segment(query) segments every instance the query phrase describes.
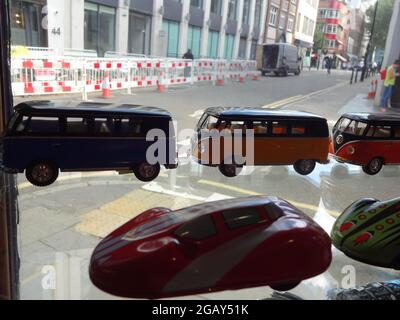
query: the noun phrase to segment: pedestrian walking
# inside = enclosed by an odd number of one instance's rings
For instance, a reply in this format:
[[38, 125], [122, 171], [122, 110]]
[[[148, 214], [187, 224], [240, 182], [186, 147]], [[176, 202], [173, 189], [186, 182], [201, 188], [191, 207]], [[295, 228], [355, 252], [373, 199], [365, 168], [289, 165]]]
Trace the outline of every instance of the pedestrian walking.
[[382, 97], [380, 107], [381, 105], [381, 112], [385, 112], [388, 107], [389, 102], [392, 95], [393, 89], [395, 85], [395, 81], [399, 74], [400, 59], [398, 59], [391, 65], [386, 69], [386, 74], [384, 82], [384, 89]]
[[331, 73], [332, 63], [332, 61], [330, 57], [326, 57], [325, 60], [325, 66], [327, 70], [328, 75], [332, 74]]

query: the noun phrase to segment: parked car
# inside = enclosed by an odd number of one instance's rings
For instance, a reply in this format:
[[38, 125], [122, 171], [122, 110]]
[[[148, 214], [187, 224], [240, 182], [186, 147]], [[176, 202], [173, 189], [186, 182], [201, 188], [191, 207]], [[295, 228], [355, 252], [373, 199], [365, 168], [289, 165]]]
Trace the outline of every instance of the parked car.
[[[218, 167], [221, 173], [228, 177], [235, 177], [244, 165], [293, 165], [296, 172], [302, 175], [309, 175], [314, 169], [317, 163], [328, 163], [329, 140], [329, 132], [327, 120], [321, 117], [308, 113], [296, 111], [272, 111], [259, 108], [246, 108], [234, 107], [230, 108], [214, 107], [206, 110], [198, 123], [195, 134], [192, 140], [192, 155], [195, 161], [203, 165]], [[249, 139], [246, 135], [247, 129], [253, 133], [254, 139]], [[215, 138], [215, 131], [220, 131], [222, 138]], [[243, 132], [243, 136], [235, 136], [235, 131]], [[224, 142], [232, 139], [232, 145]], [[231, 132], [230, 136], [226, 135], [227, 129]], [[245, 162], [249, 157], [253, 163]]]
[[262, 75], [264, 76], [268, 73], [274, 73], [275, 75], [288, 76], [289, 73], [293, 73], [298, 76], [301, 72], [301, 59], [298, 55], [298, 47], [285, 43], [278, 43], [276, 44], [267, 44], [263, 46], [263, 52]]
[[[156, 178], [159, 174], [161, 164], [169, 169], [177, 168], [175, 138], [175, 133], [170, 130], [171, 115], [163, 109], [133, 105], [124, 105], [114, 106], [110, 104], [89, 103], [67, 104], [43, 101], [21, 103], [15, 107], [15, 113], [9, 123], [8, 128], [2, 140], [3, 148], [3, 164], [6, 171], [14, 173], [25, 173], [27, 180], [37, 186], [48, 186], [56, 180], [60, 171], [84, 171], [115, 170], [121, 173], [134, 173], [139, 180], [150, 181]], [[161, 162], [149, 163], [146, 153], [148, 149], [154, 142], [146, 141], [146, 136], [149, 131], [156, 128], [161, 130], [165, 133], [166, 155], [160, 157]]]
[[259, 196], [206, 203], [175, 211], [164, 208], [156, 208], [146, 211], [119, 228], [108, 236], [95, 248], [90, 261], [89, 271], [92, 282], [100, 289], [114, 295], [135, 298], [148, 298], [153, 299], [240, 289], [268, 285], [279, 291], [289, 290], [297, 286], [302, 280], [316, 276], [325, 271], [331, 263], [331, 240], [322, 228], [310, 218], [289, 203], [276, 197]]
[[333, 138], [331, 142], [330, 152], [337, 161], [343, 162], [362, 166], [363, 171], [370, 175], [374, 175], [380, 172], [384, 165], [395, 165], [400, 164], [400, 116], [391, 114], [352, 113], [349, 113], [342, 116], [335, 125], [332, 134]]
[[383, 201], [368, 198], [358, 200], [349, 206], [338, 218], [333, 227], [331, 234], [334, 246], [348, 256], [354, 259], [368, 264], [400, 270], [400, 198]]

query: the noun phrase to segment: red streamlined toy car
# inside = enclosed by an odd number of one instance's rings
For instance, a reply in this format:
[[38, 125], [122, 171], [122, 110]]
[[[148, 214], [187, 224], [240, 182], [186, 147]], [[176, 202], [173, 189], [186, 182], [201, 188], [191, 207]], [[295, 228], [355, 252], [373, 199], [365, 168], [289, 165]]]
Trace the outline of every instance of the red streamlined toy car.
[[331, 241], [329, 236], [317, 223], [287, 202], [275, 197], [260, 196], [207, 203], [175, 211], [163, 208], [150, 209], [130, 221], [106, 237], [94, 250], [90, 264], [90, 278], [97, 287], [113, 295], [135, 298], [145, 298], [154, 299], [238, 289], [268, 285], [277, 291], [285, 291], [296, 287], [302, 280], [316, 276], [325, 271], [331, 263]]

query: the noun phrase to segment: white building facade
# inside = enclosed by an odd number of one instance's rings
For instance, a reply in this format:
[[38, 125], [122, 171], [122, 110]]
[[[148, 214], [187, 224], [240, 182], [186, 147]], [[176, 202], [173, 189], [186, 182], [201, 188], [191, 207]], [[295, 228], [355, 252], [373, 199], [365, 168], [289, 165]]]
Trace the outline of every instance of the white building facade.
[[318, 12], [319, 0], [299, 0], [296, 23], [295, 36], [295, 44], [300, 48], [300, 54], [303, 59], [303, 65], [307, 67], [309, 66], [312, 52], [314, 34], [316, 26]]
[[[36, 46], [53, 48], [61, 52], [68, 49], [81, 50], [95, 50], [101, 58], [107, 52], [129, 53], [156, 56], [181, 57], [190, 48], [196, 58], [255, 59], [257, 45], [262, 43], [267, 9], [267, 0], [11, 0], [13, 11], [11, 18], [19, 22], [14, 24], [12, 32], [12, 41], [14, 45]], [[32, 36], [31, 31], [23, 27], [30, 24], [40, 25], [42, 37], [40, 41], [30, 41], [36, 38], [36, 34]], [[26, 3], [35, 6], [37, 21], [31, 21], [33, 16], [25, 13]]]

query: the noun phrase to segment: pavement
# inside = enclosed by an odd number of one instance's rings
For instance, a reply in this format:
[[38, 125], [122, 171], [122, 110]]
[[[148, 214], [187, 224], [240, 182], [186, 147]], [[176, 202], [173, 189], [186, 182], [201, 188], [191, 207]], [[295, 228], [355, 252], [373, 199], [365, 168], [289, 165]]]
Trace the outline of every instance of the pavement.
[[[26, 299], [118, 299], [102, 292], [91, 284], [87, 273], [90, 256], [97, 243], [111, 231], [149, 208], [160, 206], [177, 209], [203, 202], [262, 194], [275, 195], [287, 200], [312, 217], [328, 232], [339, 213], [352, 202], [362, 197], [385, 199], [397, 196], [398, 181], [400, 172], [397, 167], [388, 167], [375, 177], [364, 175], [359, 167], [336, 163], [333, 159], [329, 165], [319, 165], [311, 175], [306, 177], [297, 175], [291, 167], [284, 166], [247, 168], [236, 178], [228, 179], [212, 168], [202, 167], [190, 161], [185, 155], [189, 137], [183, 133], [179, 138], [180, 156], [178, 170], [162, 171], [158, 180], [145, 184], [137, 181], [133, 175], [119, 175], [113, 172], [79, 173], [62, 173], [55, 184], [46, 188], [37, 188], [30, 185], [22, 174], [18, 176], [20, 217], [19, 240], [21, 263], [21, 298]], [[261, 81], [231, 82], [220, 88], [207, 84], [170, 88], [165, 94], [159, 94], [152, 90], [137, 90], [130, 96], [123, 92], [115, 93], [112, 102], [162, 106], [171, 112], [178, 123], [178, 129], [194, 128], [204, 109], [209, 106], [243, 105], [261, 107], [268, 109], [288, 109], [309, 111], [326, 117], [332, 127], [341, 114], [352, 111], [378, 111], [366, 97], [370, 81], [349, 85], [350, 73], [343, 71], [333, 71], [331, 77], [322, 71], [304, 71], [300, 77], [264, 77]], [[354, 261], [333, 248], [333, 262], [330, 268], [320, 276], [305, 281], [291, 292], [307, 299], [324, 299], [329, 288], [360, 285], [375, 281], [392, 280], [400, 275], [393, 270], [373, 267]], [[184, 298], [207, 299], [265, 299], [273, 292], [267, 287], [217, 293]], [[62, 100], [80, 100], [79, 95], [44, 97]], [[97, 95], [91, 95], [89, 100], [105, 102]], [[23, 99], [15, 98], [16, 104]]]

